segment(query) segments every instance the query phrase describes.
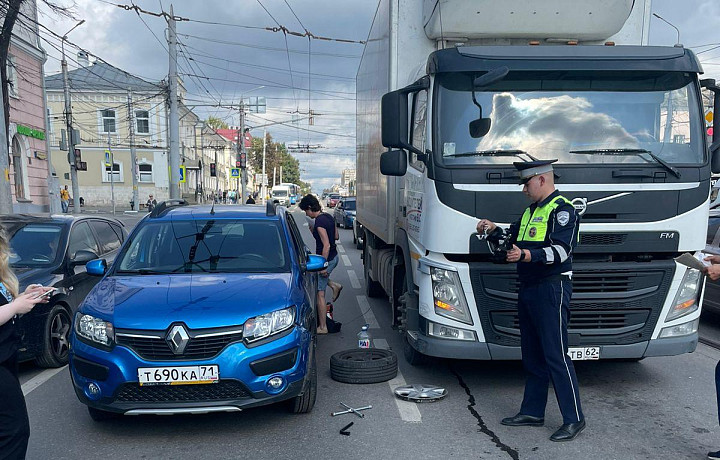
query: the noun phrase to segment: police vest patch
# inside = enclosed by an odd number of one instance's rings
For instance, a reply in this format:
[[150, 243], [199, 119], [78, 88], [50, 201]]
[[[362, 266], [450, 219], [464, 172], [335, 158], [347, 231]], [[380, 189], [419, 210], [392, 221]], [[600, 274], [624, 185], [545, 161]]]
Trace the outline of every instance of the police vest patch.
[[537, 228], [535, 227], [531, 227], [529, 230], [529, 236], [532, 238], [536, 236], [537, 232]]
[[565, 211], [562, 211], [558, 212], [556, 217], [557, 221], [561, 226], [565, 226], [569, 221], [570, 217], [569, 212]]

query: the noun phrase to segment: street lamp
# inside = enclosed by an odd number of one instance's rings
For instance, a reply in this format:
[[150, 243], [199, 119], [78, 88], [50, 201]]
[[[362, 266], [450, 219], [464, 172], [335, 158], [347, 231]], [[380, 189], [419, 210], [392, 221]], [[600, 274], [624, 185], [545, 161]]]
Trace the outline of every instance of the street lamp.
[[653, 17], [654, 16], [669, 25], [676, 30], [677, 34], [677, 41], [675, 45], [673, 46], [680, 47], [681, 47], [680, 40], [680, 32], [678, 28], [668, 21], [656, 13], [653, 13]]
[[[72, 120], [72, 114], [70, 92], [68, 80], [68, 76], [67, 63], [64, 48], [64, 43], [70, 33], [86, 21], [83, 19], [74, 26], [66, 33], [62, 37], [61, 44], [62, 58], [61, 65], [63, 77], [65, 102], [65, 108], [66, 122], [68, 141], [68, 159], [70, 166], [70, 172], [73, 197], [73, 213], [80, 213], [79, 188], [77, 173], [77, 169], [75, 153], [75, 139], [73, 135]], [[113, 170], [114, 166], [111, 166], [111, 177]]]

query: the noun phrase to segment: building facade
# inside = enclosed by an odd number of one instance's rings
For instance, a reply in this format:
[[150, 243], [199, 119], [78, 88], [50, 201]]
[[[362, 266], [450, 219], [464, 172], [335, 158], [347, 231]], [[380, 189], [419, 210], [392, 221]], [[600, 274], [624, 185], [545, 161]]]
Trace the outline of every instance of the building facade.
[[[169, 112], [165, 82], [149, 82], [101, 61], [90, 63], [86, 56], [79, 52], [78, 59], [79, 67], [67, 73], [71, 95], [73, 128], [79, 130], [81, 142], [76, 147], [76, 160], [80, 193], [85, 205], [107, 207], [115, 203], [116, 208], [128, 208], [132, 199], [135, 175], [139, 202], [133, 204], [137, 210], [152, 194], [158, 202], [170, 197], [169, 186], [168, 130]], [[180, 186], [182, 197], [194, 199], [198, 191], [199, 158], [197, 154], [199, 117], [183, 104], [184, 88], [179, 81], [180, 155], [185, 174]], [[50, 139], [53, 165], [60, 179], [60, 185], [71, 185], [68, 152], [60, 149], [61, 134], [66, 128], [64, 113], [64, 90], [62, 73], [45, 78], [51, 124]], [[135, 165], [131, 159], [131, 146], [135, 147], [136, 157]]]
[[[46, 106], [43, 91], [43, 65], [47, 57], [40, 45], [37, 26], [37, 9], [35, 0], [29, 0], [21, 4], [21, 13], [14, 27], [9, 49], [7, 72], [9, 84], [8, 91], [10, 108], [8, 137], [10, 158], [9, 171], [14, 212], [31, 213], [40, 213], [49, 211], [52, 193], [56, 193], [52, 186], [46, 138]], [[0, 13], [0, 20], [4, 19], [4, 15]]]

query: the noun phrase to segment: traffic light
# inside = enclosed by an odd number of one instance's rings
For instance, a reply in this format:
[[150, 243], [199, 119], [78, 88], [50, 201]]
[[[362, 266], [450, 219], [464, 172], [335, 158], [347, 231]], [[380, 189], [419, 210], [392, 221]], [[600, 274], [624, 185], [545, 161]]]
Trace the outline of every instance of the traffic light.
[[210, 176], [212, 177], [216, 177], [216, 163], [210, 163]]
[[247, 167], [247, 159], [246, 154], [245, 152], [241, 152], [239, 156], [239, 164], [238, 166], [243, 169]]
[[240, 168], [241, 166], [241, 164], [239, 160], [237, 160], [235, 164], [236, 169], [237, 168]]

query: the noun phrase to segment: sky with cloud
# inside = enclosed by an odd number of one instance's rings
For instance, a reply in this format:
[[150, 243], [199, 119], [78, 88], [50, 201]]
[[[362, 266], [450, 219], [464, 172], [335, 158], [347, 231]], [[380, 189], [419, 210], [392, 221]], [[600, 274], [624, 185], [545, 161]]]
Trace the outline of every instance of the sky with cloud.
[[[279, 122], [266, 128], [275, 139], [288, 145], [309, 144], [313, 153], [295, 153], [301, 164], [303, 180], [311, 182], [316, 193], [339, 181], [341, 170], [355, 165], [355, 77], [363, 48], [361, 44], [301, 37], [277, 31], [283, 27], [292, 32], [310, 32], [315, 36], [356, 41], [366, 40], [377, 5], [377, 0], [201, 0], [180, 0], [173, 3], [174, 14], [181, 19], [176, 23], [180, 44], [179, 69], [187, 90], [186, 102], [203, 118], [213, 115], [232, 125], [238, 124], [238, 111], [212, 106], [237, 104], [243, 97], [262, 96], [267, 100], [266, 114], [249, 114], [247, 121], [254, 136], [262, 136], [262, 125]], [[62, 5], [72, 5], [75, 17], [86, 21], [68, 36], [69, 40], [109, 63], [152, 82], [167, 78], [168, 62], [165, 19], [121, 8], [116, 5], [132, 5], [129, 0], [55, 0]], [[680, 42], [699, 54], [707, 75], [720, 77], [720, 2], [712, 0], [654, 0], [652, 10], [680, 29]], [[674, 45], [678, 34], [671, 26], [653, 17], [650, 24], [650, 43], [658, 45]], [[74, 21], [49, 14], [41, 6], [40, 22], [61, 36], [74, 25]], [[169, 11], [171, 4], [166, 0], [135, 0], [134, 4], [149, 12]], [[53, 46], [43, 44], [49, 55], [45, 71], [49, 75], [60, 71], [59, 53]], [[78, 50], [67, 46], [70, 69], [77, 67], [74, 54]], [[315, 113], [313, 125], [308, 124], [308, 109]]]

